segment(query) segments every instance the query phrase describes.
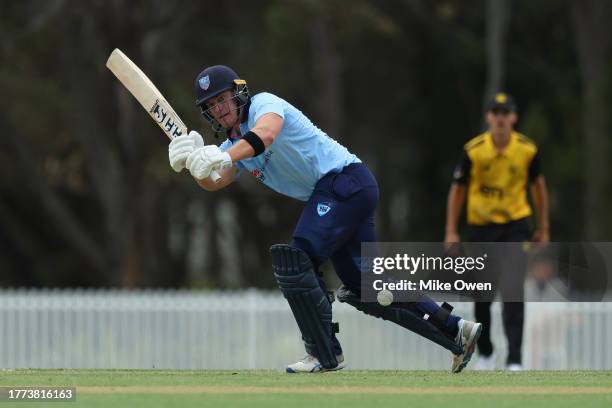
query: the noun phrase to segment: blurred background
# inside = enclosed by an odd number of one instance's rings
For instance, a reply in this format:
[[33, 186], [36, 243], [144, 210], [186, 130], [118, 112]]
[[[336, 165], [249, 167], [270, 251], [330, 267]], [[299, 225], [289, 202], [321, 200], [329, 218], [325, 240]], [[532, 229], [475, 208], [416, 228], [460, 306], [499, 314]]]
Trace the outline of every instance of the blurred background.
[[289, 240], [302, 204], [273, 192], [246, 175], [228, 189], [212, 194], [199, 189], [187, 173], [175, 174], [167, 163], [167, 139], [104, 65], [109, 53], [118, 46], [144, 70], [190, 127], [204, 133], [207, 142], [218, 142], [194, 105], [194, 78], [205, 66], [229, 64], [247, 81], [253, 93], [269, 90], [303, 110], [316, 124], [359, 156], [376, 173], [382, 193], [376, 224], [380, 241], [442, 241], [446, 198], [453, 168], [464, 143], [482, 130], [484, 100], [500, 89], [513, 94], [518, 102], [519, 129], [539, 144], [551, 197], [552, 241], [608, 240], [612, 232], [610, 113], [612, 105], [612, 37], [608, 22], [612, 20], [611, 0], [560, 1], [456, 0], [334, 1], [151, 1], [2, 0], [0, 20], [0, 84], [2, 92], [0, 151], [0, 287], [159, 288], [274, 288], [268, 246]]

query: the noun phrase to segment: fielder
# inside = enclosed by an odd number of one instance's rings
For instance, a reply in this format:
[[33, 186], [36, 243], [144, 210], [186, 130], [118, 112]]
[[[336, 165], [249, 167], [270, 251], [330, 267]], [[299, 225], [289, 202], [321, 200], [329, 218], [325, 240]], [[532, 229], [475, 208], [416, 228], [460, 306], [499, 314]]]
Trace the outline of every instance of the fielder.
[[[311, 373], [343, 369], [345, 365], [342, 349], [336, 335], [338, 325], [332, 322], [332, 297], [328, 294], [317, 267], [330, 258], [343, 285], [337, 292], [337, 298], [368, 314], [392, 321], [437, 343], [453, 353], [452, 372], [460, 372], [470, 360], [482, 328], [481, 324], [468, 321], [449, 313], [453, 309], [446, 304], [441, 307], [425, 295], [418, 302], [407, 304], [392, 303], [387, 308], [375, 303], [363, 303], [360, 298], [360, 242], [375, 242], [374, 212], [378, 202], [378, 186], [375, 178], [361, 160], [313, 124], [303, 113], [281, 98], [265, 92], [250, 96], [246, 83], [229, 67], [218, 65], [204, 69], [196, 79], [196, 104], [216, 132], [223, 132], [228, 138], [219, 146], [205, 145], [201, 136], [195, 131], [173, 140], [169, 146], [170, 166], [178, 173], [186, 167], [200, 186], [207, 191], [217, 191], [232, 183], [245, 171], [267, 186], [282, 194], [303, 201], [305, 205], [289, 245], [279, 244], [271, 246], [274, 274], [280, 289], [287, 300], [300, 330], [307, 354], [303, 359], [287, 366], [287, 373]], [[214, 182], [210, 176], [214, 170], [222, 176], [220, 181]]]
[[[532, 140], [513, 130], [518, 118], [515, 100], [510, 95], [498, 92], [489, 102], [485, 114], [488, 127], [486, 131], [467, 142], [464, 146], [461, 158], [455, 170], [447, 202], [447, 217], [445, 241], [449, 243], [459, 242], [458, 225], [462, 207], [467, 198], [467, 219], [470, 240], [474, 242], [527, 242], [531, 240], [544, 243], [549, 242], [548, 195], [545, 179], [541, 169], [541, 160], [538, 147]], [[520, 250], [506, 254], [514, 261], [500, 266], [502, 284], [500, 290], [503, 303], [503, 328], [508, 341], [507, 370], [517, 371], [522, 369], [522, 357], [521, 353], [523, 333], [524, 309], [523, 297], [523, 284], [527, 268], [527, 254]], [[475, 303], [475, 317], [484, 324], [483, 332], [477, 343], [480, 356], [476, 369], [494, 370], [496, 358], [490, 336], [491, 315], [490, 310], [491, 302], [479, 301]], [[531, 190], [532, 200], [536, 209], [537, 228], [532, 236], [530, 230], [530, 218], [532, 211], [527, 198], [527, 187]], [[512, 251], [517, 247], [510, 247], [508, 251]]]

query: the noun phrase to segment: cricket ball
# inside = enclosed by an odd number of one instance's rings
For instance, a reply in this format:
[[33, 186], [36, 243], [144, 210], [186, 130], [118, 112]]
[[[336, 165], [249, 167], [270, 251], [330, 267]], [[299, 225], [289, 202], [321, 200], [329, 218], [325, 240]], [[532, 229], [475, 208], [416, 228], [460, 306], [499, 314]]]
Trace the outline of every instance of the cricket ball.
[[385, 306], [389, 306], [393, 301], [393, 293], [386, 289], [383, 290], [379, 291], [377, 295], [377, 300], [380, 305]]

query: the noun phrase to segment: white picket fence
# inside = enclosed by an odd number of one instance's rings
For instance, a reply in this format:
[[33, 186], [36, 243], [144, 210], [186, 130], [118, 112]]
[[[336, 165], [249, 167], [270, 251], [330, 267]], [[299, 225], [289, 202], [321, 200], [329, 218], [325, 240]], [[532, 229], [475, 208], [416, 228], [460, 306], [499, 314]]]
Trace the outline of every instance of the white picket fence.
[[[0, 290], [0, 368], [131, 368], [206, 369], [281, 369], [304, 354], [297, 328], [287, 304], [279, 293], [254, 290], [229, 292], [169, 291], [140, 291]], [[532, 303], [527, 305], [523, 354], [525, 367], [531, 369], [612, 369], [612, 303]], [[349, 367], [355, 369], [449, 369], [450, 354], [438, 346], [394, 324], [367, 316], [337, 301], [334, 305], [334, 319], [340, 322], [340, 338]], [[500, 368], [506, 345], [501, 325], [500, 304], [493, 307], [493, 337], [498, 350]], [[467, 303], [455, 304], [457, 313], [471, 317], [472, 304]]]

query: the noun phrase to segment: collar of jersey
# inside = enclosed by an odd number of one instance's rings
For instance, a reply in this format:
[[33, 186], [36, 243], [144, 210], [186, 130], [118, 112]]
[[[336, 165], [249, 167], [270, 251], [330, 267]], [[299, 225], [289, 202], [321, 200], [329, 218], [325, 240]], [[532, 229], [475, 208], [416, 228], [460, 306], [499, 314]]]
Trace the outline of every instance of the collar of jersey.
[[[249, 110], [251, 104], [251, 100], [250, 99], [244, 107], [244, 112], [243, 119], [240, 124], [245, 124], [248, 120]], [[231, 134], [231, 129], [227, 129], [226, 134], [227, 138], [233, 143], [234, 143], [242, 138], [241, 136], [239, 137], [232, 137]]]
[[493, 141], [491, 132], [487, 131], [485, 138], [489, 146], [494, 152], [496, 157], [507, 157], [508, 153], [512, 148], [515, 143], [517, 137], [517, 133], [513, 130], [510, 135], [510, 139], [506, 147], [501, 151], [497, 149]]

